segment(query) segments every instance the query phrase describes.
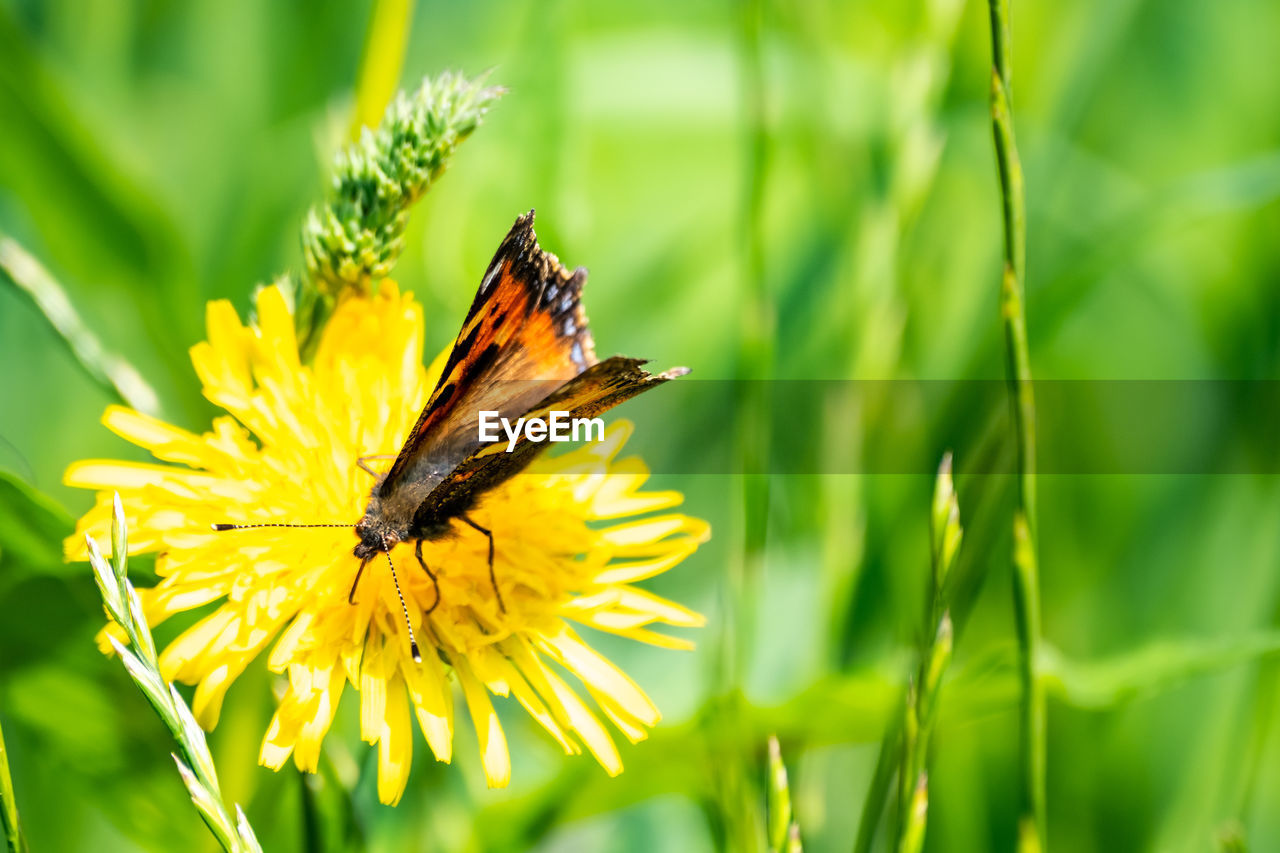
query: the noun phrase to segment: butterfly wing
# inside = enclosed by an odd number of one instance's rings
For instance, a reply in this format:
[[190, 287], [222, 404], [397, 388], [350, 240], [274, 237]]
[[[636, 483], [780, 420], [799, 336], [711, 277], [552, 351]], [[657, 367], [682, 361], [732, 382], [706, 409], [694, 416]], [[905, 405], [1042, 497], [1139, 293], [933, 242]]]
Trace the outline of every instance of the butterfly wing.
[[539, 248], [533, 228], [534, 215], [532, 211], [519, 217], [491, 260], [434, 391], [391, 468], [375, 490], [389, 519], [407, 521], [426, 498], [462, 462], [478, 450], [478, 411], [495, 411], [512, 420], [527, 414], [552, 392], [598, 363], [580, 296], [586, 277], [586, 269], [566, 270], [555, 256]]
[[[465, 511], [478, 495], [499, 484], [525, 468], [548, 445], [526, 440], [522, 435], [510, 453], [505, 441], [487, 445], [463, 461], [433, 489], [418, 509], [414, 522], [414, 528], [428, 529]], [[595, 364], [551, 393], [524, 415], [528, 417], [546, 417], [549, 410], [566, 411], [574, 418], [594, 417], [634, 396], [688, 372], [688, 368], [677, 368], [655, 375], [642, 369], [645, 360], [615, 356]]]

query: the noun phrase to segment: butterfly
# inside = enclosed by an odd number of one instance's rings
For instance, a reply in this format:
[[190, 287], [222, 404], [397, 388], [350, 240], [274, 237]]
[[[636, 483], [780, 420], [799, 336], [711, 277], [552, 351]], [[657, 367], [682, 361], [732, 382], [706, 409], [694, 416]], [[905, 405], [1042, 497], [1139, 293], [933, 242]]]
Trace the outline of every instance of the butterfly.
[[[533, 210], [518, 217], [488, 266], [435, 387], [391, 467], [382, 475], [366, 465], [366, 456], [358, 464], [376, 478], [363, 515], [353, 528], [359, 540], [352, 553], [361, 561], [348, 597], [352, 603], [364, 568], [380, 553], [386, 556], [407, 626], [414, 661], [421, 658], [389, 551], [402, 542], [416, 541], [415, 556], [435, 586], [435, 599], [424, 617], [440, 604], [439, 582], [422, 555], [423, 543], [453, 535], [461, 524], [488, 538], [489, 576], [499, 608], [506, 611], [494, 570], [495, 543], [492, 532], [472, 519], [469, 513], [483, 495], [526, 468], [547, 445], [521, 436], [508, 453], [506, 445], [482, 443], [478, 432], [480, 411], [495, 412], [511, 420], [553, 410], [569, 412], [571, 417], [593, 417], [634, 396], [689, 372], [685, 367], [652, 374], [642, 368], [646, 361], [617, 355], [598, 361], [580, 296], [588, 274], [582, 266], [570, 271], [537, 244]], [[217, 525], [217, 531], [267, 526], [331, 526], [335, 525]]]

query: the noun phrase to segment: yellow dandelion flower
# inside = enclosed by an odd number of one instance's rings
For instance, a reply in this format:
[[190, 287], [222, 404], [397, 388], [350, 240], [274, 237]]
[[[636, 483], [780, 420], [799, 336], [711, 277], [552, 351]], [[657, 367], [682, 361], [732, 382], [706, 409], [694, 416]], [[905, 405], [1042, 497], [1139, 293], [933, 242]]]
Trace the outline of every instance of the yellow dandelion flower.
[[215, 726], [227, 690], [253, 659], [269, 648], [268, 667], [287, 678], [287, 686], [261, 745], [260, 762], [277, 770], [291, 757], [300, 769], [312, 771], [347, 684], [359, 691], [361, 737], [378, 747], [378, 790], [381, 801], [394, 805], [405, 790], [413, 749], [412, 717], [438, 761], [451, 761], [455, 725], [454, 680], [476, 731], [488, 785], [505, 786], [510, 779], [510, 755], [490, 695], [513, 696], [569, 754], [587, 748], [611, 776], [623, 768], [611, 734], [565, 676], [576, 678], [602, 714], [633, 743], [659, 721], [659, 710], [635, 682], [578, 636], [576, 624], [668, 648], [690, 648], [690, 642], [652, 630], [657, 625], [696, 627], [703, 617], [634, 585], [677, 565], [710, 536], [706, 522], [669, 511], [683, 500], [677, 491], [643, 491], [649, 472], [639, 459], [618, 457], [632, 428], [615, 421], [602, 441], [535, 461], [524, 473], [489, 491], [471, 513], [499, 542], [494, 564], [505, 604], [501, 610], [490, 586], [487, 539], [462, 535], [423, 544], [427, 564], [437, 568], [440, 604], [428, 613], [437, 591], [414, 557], [412, 542], [391, 551], [423, 655], [421, 665], [411, 659], [407, 630], [386, 563], [370, 563], [352, 606], [347, 597], [360, 562], [353, 556], [354, 530], [277, 528], [212, 533], [211, 523], [331, 522], [360, 519], [373, 480], [355, 464], [366, 453], [397, 450], [437, 380], [442, 358], [428, 371], [422, 364], [422, 307], [388, 280], [374, 296], [345, 299], [325, 328], [312, 364], [301, 363], [291, 312], [277, 287], [262, 289], [257, 299], [257, 325], [243, 325], [227, 301], [212, 302], [207, 309], [208, 338], [190, 351], [206, 397], [227, 412], [200, 436], [126, 408], [111, 406], [102, 419], [110, 430], [151, 452], [163, 465], [89, 460], [70, 466], [65, 482], [101, 493], [66, 545], [70, 558], [85, 559], [84, 533], [107, 542], [111, 491], [119, 491], [127, 508], [130, 553], [157, 553], [158, 585], [139, 592], [152, 626], [177, 613], [219, 604], [169, 645], [159, 660], [166, 678], [196, 685], [192, 709], [205, 729]]

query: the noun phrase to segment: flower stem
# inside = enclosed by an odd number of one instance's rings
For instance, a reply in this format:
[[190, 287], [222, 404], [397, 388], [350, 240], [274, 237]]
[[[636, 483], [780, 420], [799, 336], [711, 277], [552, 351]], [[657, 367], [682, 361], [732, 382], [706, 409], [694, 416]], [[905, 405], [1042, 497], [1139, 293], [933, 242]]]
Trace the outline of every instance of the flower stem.
[[[720, 716], [712, 724], [747, 741], [747, 704], [743, 691], [747, 658], [756, 625], [760, 584], [766, 553], [770, 492], [767, 462], [771, 411], [766, 382], [747, 381], [735, 438], [735, 455], [740, 466], [740, 490], [735, 496], [740, 547], [730, 563], [725, 586], [725, 615], [718, 666], [719, 692], [722, 696]], [[744, 231], [743, 284], [736, 372], [739, 379], [767, 379], [773, 359], [773, 317], [764, 270], [763, 200], [767, 174], [767, 131], [764, 113], [764, 72], [761, 46], [764, 10], [762, 0], [741, 0], [738, 45], [746, 165], [742, 185], [742, 227]], [[718, 756], [723, 770], [718, 774], [718, 804], [729, 849], [751, 853], [766, 846], [766, 831], [759, 805], [757, 756], [754, 751], [734, 751]]]
[[1045, 810], [1045, 694], [1034, 667], [1040, 636], [1040, 609], [1037, 561], [1032, 534], [1023, 512], [1019, 509], [1014, 520], [1014, 591], [1019, 653], [1018, 666], [1021, 690], [1019, 739], [1021, 808], [1018, 853], [1028, 853], [1045, 850], [1044, 814]]
[[738, 631], [732, 674], [736, 684], [742, 683], [745, 656], [754, 627], [759, 584], [764, 570], [771, 485], [768, 473], [771, 405], [767, 382], [757, 381], [770, 377], [774, 354], [774, 314], [765, 273], [763, 223], [764, 194], [768, 168], [767, 157], [768, 140], [764, 114], [764, 85], [761, 40], [763, 9], [760, 0], [745, 0], [743, 7], [742, 62], [746, 130], [747, 166], [744, 181], [743, 225], [745, 236], [745, 289], [740, 318], [737, 376], [747, 381], [743, 402], [743, 416], [738, 433], [738, 451], [742, 477], [742, 555], [735, 565]]
[[1004, 235], [1004, 258], [1000, 301], [1006, 349], [1006, 368], [1017, 450], [1018, 502], [1014, 523], [1014, 602], [1018, 627], [1019, 672], [1021, 681], [1019, 770], [1020, 788], [1019, 850], [1045, 848], [1045, 699], [1035, 672], [1035, 660], [1040, 638], [1039, 585], [1037, 550], [1038, 532], [1035, 483], [1035, 413], [1025, 315], [1025, 247], [1026, 219], [1023, 175], [1015, 142], [1011, 97], [1010, 0], [988, 0], [992, 49], [991, 112], [1002, 203]]
[[5, 747], [2, 730], [0, 730], [0, 826], [3, 830], [9, 853], [25, 853], [27, 846], [21, 829], [13, 785], [9, 770], [7, 753]]

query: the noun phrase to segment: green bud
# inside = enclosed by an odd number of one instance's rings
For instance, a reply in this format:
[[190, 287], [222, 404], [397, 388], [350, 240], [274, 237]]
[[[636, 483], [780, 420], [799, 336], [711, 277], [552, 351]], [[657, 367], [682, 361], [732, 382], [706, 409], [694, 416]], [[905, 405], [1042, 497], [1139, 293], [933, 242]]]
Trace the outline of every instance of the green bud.
[[312, 281], [322, 295], [332, 299], [349, 289], [367, 291], [373, 282], [388, 275], [402, 251], [409, 209], [442, 173], [456, 146], [474, 131], [494, 100], [505, 91], [497, 87], [482, 87], [482, 80], [469, 81], [457, 74], [446, 73], [433, 80], [428, 78], [412, 95], [399, 94], [389, 106], [377, 129], [363, 128], [359, 139], [339, 153], [329, 200], [309, 213], [302, 232], [303, 251]]
[[770, 850], [781, 851], [787, 848], [789, 828], [792, 824], [792, 812], [787, 771], [781, 755], [780, 745], [775, 735], [770, 735], [768, 742], [769, 765], [768, 816], [768, 833]]

